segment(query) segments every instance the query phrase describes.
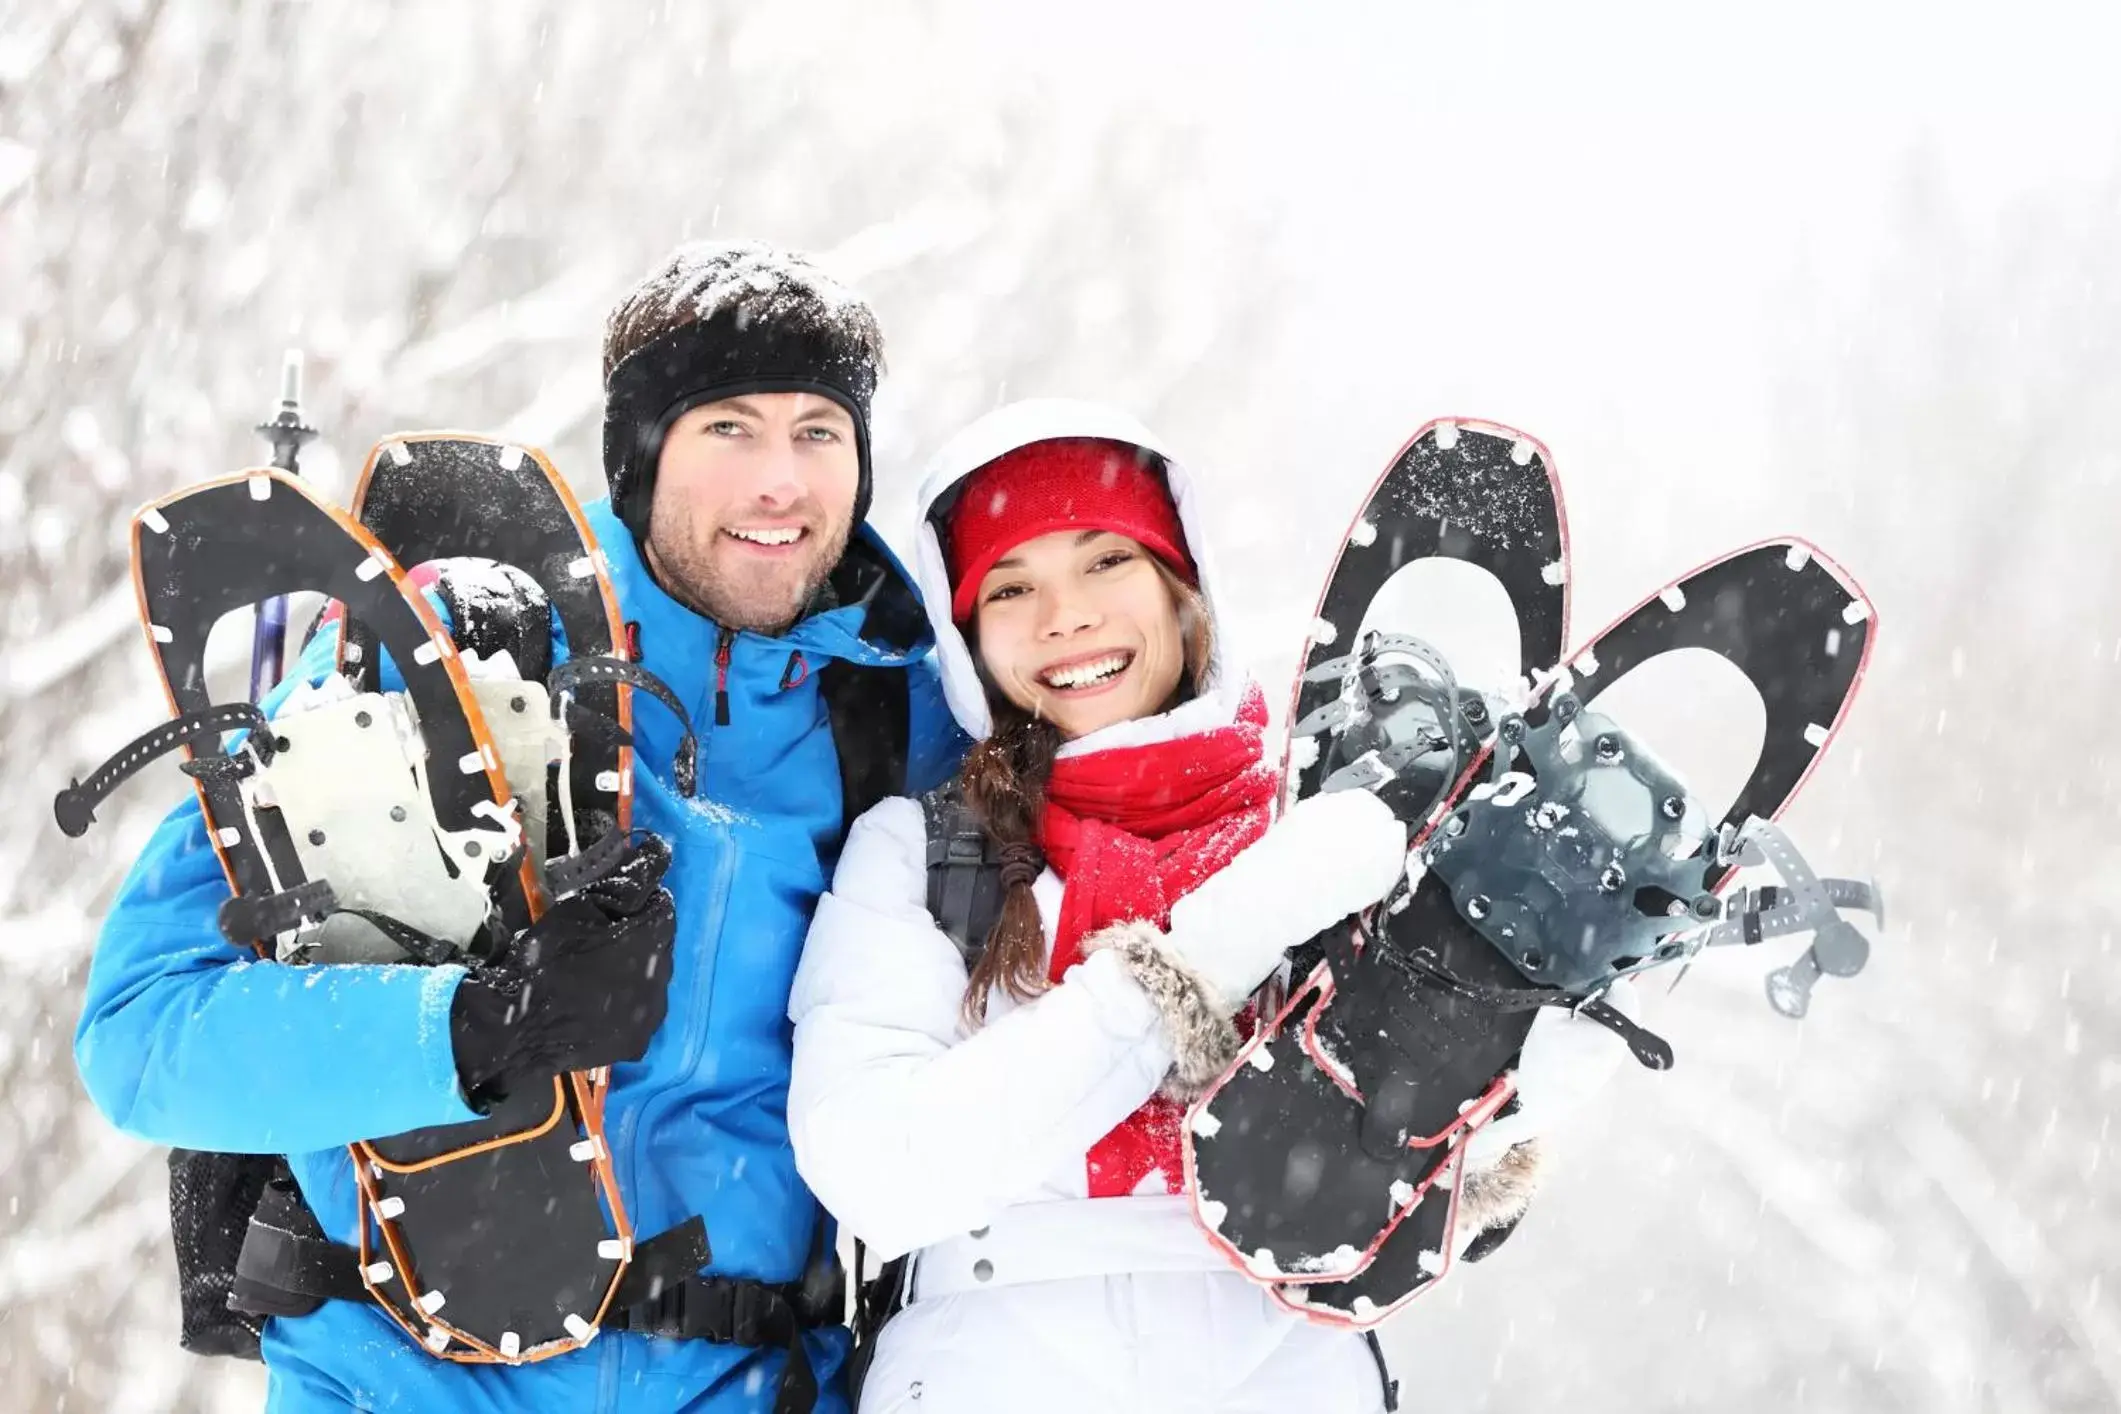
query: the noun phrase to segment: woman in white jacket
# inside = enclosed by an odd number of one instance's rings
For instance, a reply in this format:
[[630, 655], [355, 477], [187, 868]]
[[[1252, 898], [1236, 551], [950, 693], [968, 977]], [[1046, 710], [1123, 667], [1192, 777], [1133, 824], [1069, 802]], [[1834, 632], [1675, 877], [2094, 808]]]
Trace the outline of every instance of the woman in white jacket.
[[791, 996], [796, 1041], [788, 1120], [800, 1170], [829, 1210], [882, 1261], [912, 1253], [900, 1311], [884, 1327], [860, 1397], [862, 1411], [1382, 1411], [1387, 1394], [1374, 1341], [1292, 1317], [1224, 1259], [1197, 1228], [1184, 1193], [1178, 1137], [1184, 1104], [1229, 1061], [1235, 1015], [1291, 947], [1386, 894], [1405, 865], [1406, 834], [1378, 800], [1360, 791], [1313, 797], [1267, 825], [1277, 782], [1261, 750], [1266, 711], [1257, 685], [1221, 671], [1196, 496], [1175, 461], [1131, 418], [1091, 405], [1045, 401], [1008, 406], [976, 422], [940, 453], [923, 488], [918, 573], [937, 635], [950, 706], [977, 743], [955, 786], [1001, 852], [1002, 909], [988, 936], [961, 951], [929, 911], [927, 828], [919, 801], [888, 799], [856, 821], [813, 925]]

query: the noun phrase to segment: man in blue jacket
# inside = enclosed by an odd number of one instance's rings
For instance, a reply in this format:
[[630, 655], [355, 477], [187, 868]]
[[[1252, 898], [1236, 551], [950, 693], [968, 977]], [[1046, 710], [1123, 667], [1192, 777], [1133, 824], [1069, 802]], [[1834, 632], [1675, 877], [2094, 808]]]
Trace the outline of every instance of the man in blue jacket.
[[[852, 814], [865, 797], [932, 786], [949, 773], [963, 744], [942, 704], [920, 607], [905, 573], [864, 519], [872, 484], [867, 419], [883, 348], [871, 308], [799, 257], [748, 243], [684, 246], [617, 306], [607, 327], [605, 460], [612, 498], [589, 507], [640, 662], [686, 702], [699, 736], [697, 796], [687, 799], [672, 782], [680, 726], [656, 706], [635, 713], [635, 822], [669, 842], [670, 966], [524, 980], [455, 965], [293, 967], [254, 961], [216, 930], [216, 909], [228, 890], [194, 801], [164, 822], [120, 890], [97, 947], [75, 1050], [88, 1093], [115, 1125], [155, 1143], [287, 1157], [303, 1198], [331, 1239], [352, 1241], [359, 1217], [346, 1143], [479, 1118], [468, 1097], [491, 1080], [523, 1081], [571, 1064], [615, 1063], [604, 1126], [634, 1231], [653, 1235], [699, 1214], [713, 1249], [710, 1266], [648, 1314], [613, 1321], [587, 1348], [531, 1365], [459, 1365], [428, 1356], [370, 1301], [328, 1299], [311, 1315], [269, 1320], [262, 1336], [271, 1411], [742, 1411], [774, 1409], [789, 1353], [727, 1320], [732, 1284], [796, 1282], [817, 1249], [823, 1216], [796, 1174], [783, 1115], [790, 1060], [787, 996], [808, 923]], [[826, 1323], [801, 1338], [830, 1410], [847, 1335]], [[307, 650], [297, 677], [329, 671], [329, 632]], [[688, 1292], [713, 1288], [723, 1314], [683, 1310]]]

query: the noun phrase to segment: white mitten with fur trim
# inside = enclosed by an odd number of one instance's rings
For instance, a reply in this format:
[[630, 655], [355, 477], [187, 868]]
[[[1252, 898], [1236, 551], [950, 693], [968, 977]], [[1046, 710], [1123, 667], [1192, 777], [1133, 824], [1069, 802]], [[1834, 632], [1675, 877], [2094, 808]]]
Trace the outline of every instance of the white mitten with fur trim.
[[[1465, 1146], [1466, 1179], [1461, 1195], [1457, 1240], [1459, 1255], [1477, 1260], [1498, 1245], [1522, 1216], [1538, 1186], [1542, 1159], [1540, 1137], [1571, 1122], [1629, 1056], [1627, 1045], [1607, 1027], [1558, 1008], [1542, 1008], [1529, 1031], [1515, 1071], [1517, 1098], [1509, 1113], [1483, 1127]], [[1609, 990], [1604, 999], [1631, 1020], [1640, 1021], [1640, 1002], [1632, 983], [1622, 978]]]
[[1166, 945], [1216, 993], [1226, 1014], [1235, 1012], [1279, 965], [1286, 950], [1384, 898], [1404, 872], [1407, 854], [1406, 830], [1379, 798], [1360, 789], [1313, 796], [1297, 803], [1231, 863], [1173, 905]]
[[[1469, 1172], [1495, 1163], [1513, 1145], [1566, 1126], [1631, 1057], [1626, 1043], [1608, 1028], [1561, 1008], [1541, 1008], [1528, 1033], [1515, 1070], [1516, 1104], [1507, 1114], [1486, 1125], [1467, 1145]], [[1632, 1021], [1640, 1022], [1641, 1004], [1632, 981], [1624, 979], [1615, 982], [1603, 999]]]
[[1218, 1076], [1238, 1047], [1229, 1018], [1280, 964], [1285, 951], [1386, 896], [1405, 870], [1406, 830], [1377, 796], [1353, 789], [1302, 800], [1228, 864], [1173, 906], [1168, 933], [1140, 921], [1114, 925], [1085, 940], [1084, 951], [1114, 949], [1163, 1014], [1176, 1052], [1175, 1092], [1184, 1095]]

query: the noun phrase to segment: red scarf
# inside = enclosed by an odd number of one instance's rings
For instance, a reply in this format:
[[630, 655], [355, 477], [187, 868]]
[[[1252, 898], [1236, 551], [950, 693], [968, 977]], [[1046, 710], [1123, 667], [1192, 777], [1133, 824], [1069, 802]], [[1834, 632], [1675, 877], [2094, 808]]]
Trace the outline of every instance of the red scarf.
[[[1039, 842], [1050, 865], [1066, 881], [1048, 973], [1056, 983], [1081, 959], [1083, 938], [1117, 921], [1142, 920], [1167, 928], [1171, 905], [1226, 864], [1266, 830], [1276, 782], [1262, 755], [1267, 708], [1257, 684], [1250, 686], [1232, 724], [1180, 738], [1059, 758], [1053, 765]], [[1157, 1094], [1093, 1146], [1087, 1155], [1089, 1196], [1127, 1196], [1150, 1172], [1161, 1169], [1169, 1192], [1183, 1191], [1179, 1143], [1184, 1107]]]

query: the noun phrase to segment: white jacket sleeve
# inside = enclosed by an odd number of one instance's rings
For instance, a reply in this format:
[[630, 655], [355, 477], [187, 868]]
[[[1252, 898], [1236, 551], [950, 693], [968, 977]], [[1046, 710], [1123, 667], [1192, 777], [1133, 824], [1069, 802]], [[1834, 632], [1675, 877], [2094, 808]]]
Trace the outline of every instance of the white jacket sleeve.
[[829, 1211], [886, 1259], [981, 1226], [1071, 1158], [1078, 1158], [1157, 1090], [1173, 1060], [1158, 1012], [1114, 955], [1093, 954], [1052, 990], [963, 1037], [959, 1020], [968, 969], [926, 908], [925, 826], [919, 802], [899, 797], [873, 807], [851, 829], [831, 891], [820, 902], [793, 987], [789, 1012], [796, 1030], [787, 1119], [799, 1169]]

